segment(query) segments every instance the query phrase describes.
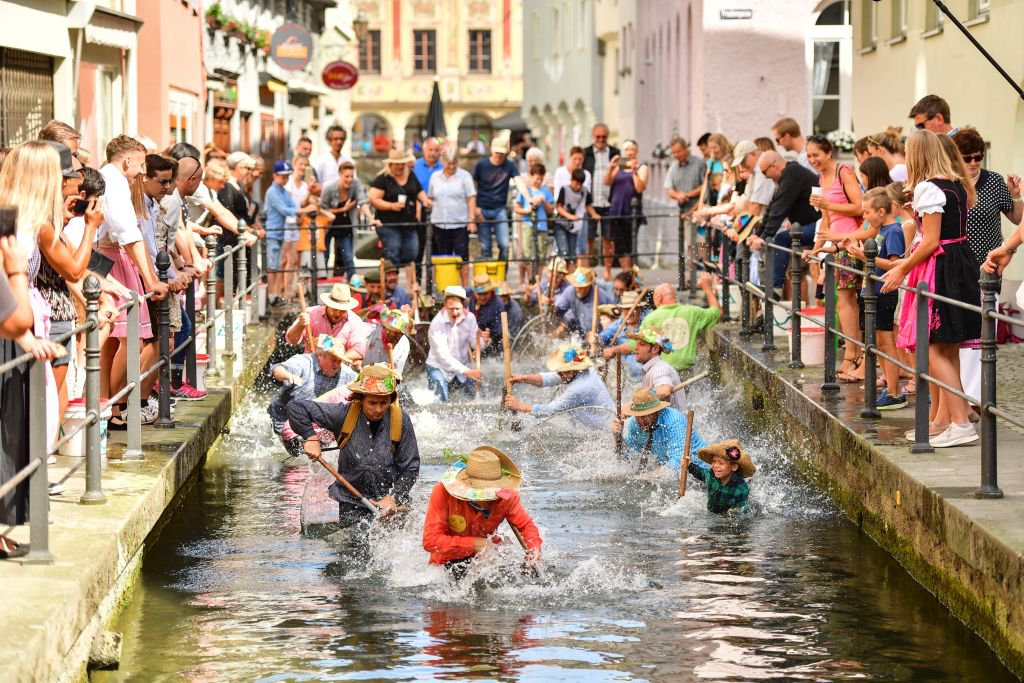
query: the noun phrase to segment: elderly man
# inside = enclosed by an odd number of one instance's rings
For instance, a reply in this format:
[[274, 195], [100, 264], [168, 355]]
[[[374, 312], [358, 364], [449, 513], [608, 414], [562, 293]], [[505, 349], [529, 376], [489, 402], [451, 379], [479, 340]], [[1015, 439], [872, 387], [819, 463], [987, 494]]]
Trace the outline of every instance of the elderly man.
[[[678, 372], [691, 368], [696, 359], [696, 345], [701, 332], [715, 325], [721, 317], [721, 309], [715, 292], [713, 278], [710, 274], [704, 273], [698, 279], [698, 287], [705, 293], [709, 306], [708, 308], [678, 303], [675, 291], [671, 284], [663, 283], [655, 288], [653, 296], [656, 308], [642, 322], [640, 328], [641, 332], [648, 328], [654, 328], [663, 334], [671, 344], [671, 351], [661, 357]], [[637, 347], [637, 341], [632, 341], [631, 346], [635, 353]]]
[[[636, 390], [630, 402], [623, 408], [623, 412], [628, 418], [624, 424], [617, 419], [612, 422], [612, 433], [622, 433], [624, 444], [628, 450], [627, 456], [638, 456], [640, 469], [646, 469], [649, 458], [654, 457], [659, 473], [667, 468], [679, 471], [684, 457], [687, 427], [686, 415], [672, 407], [651, 388], [643, 387]], [[694, 428], [691, 436], [689, 456], [694, 456], [706, 444]], [[708, 464], [697, 458], [698, 465], [706, 469]]]
[[577, 331], [586, 334], [590, 332], [593, 326], [593, 317], [595, 313], [594, 296], [598, 297], [597, 305], [614, 303], [614, 299], [599, 288], [595, 286], [595, 276], [593, 270], [586, 268], [577, 268], [569, 279], [572, 290], [566, 289], [556, 297], [555, 306], [556, 313], [561, 321], [553, 335], [557, 337], [563, 336], [567, 332]]
[[[593, 207], [602, 218], [607, 216], [610, 208], [610, 187], [602, 182], [611, 163], [611, 159], [621, 155], [621, 151], [609, 144], [609, 127], [603, 123], [597, 123], [592, 129], [592, 136], [593, 144], [584, 149], [583, 169], [598, 181], [593, 184]], [[598, 230], [603, 228], [602, 237], [610, 242], [610, 220], [592, 221], [587, 234], [592, 238], [598, 234]]]
[[383, 365], [375, 364], [363, 368], [357, 379], [347, 386], [352, 395], [350, 403], [329, 404], [297, 399], [288, 407], [288, 415], [293, 428], [302, 440], [303, 450], [312, 461], [320, 460], [321, 454], [321, 437], [316, 434], [315, 424], [335, 437], [339, 447], [337, 470], [379, 513], [373, 512], [358, 498], [335, 481], [330, 487], [329, 494], [339, 505], [339, 523], [343, 529], [372, 521], [377, 514], [384, 518], [397, 513], [399, 505], [407, 503], [419, 473], [420, 458], [416, 436], [410, 418], [399, 406], [397, 400], [398, 379], [392, 370]]
[[477, 323], [474, 314], [465, 310], [467, 296], [463, 287], [452, 285], [444, 290], [444, 306], [431, 322], [428, 333], [430, 348], [426, 362], [429, 387], [441, 403], [448, 402], [451, 390], [460, 386], [467, 396], [474, 397], [476, 393], [476, 384], [472, 380], [481, 380], [482, 374], [480, 370], [470, 367], [470, 352], [477, 342]]
[[684, 214], [689, 213], [697, 204], [704, 185], [704, 179], [706, 167], [702, 160], [695, 156], [690, 154], [689, 143], [681, 137], [672, 138], [670, 147], [673, 160], [665, 177], [664, 186], [669, 198], [678, 203], [679, 211]]
[[353, 311], [358, 305], [348, 285], [343, 283], [335, 283], [330, 291], [321, 295], [321, 304], [300, 313], [285, 333], [285, 341], [293, 345], [304, 344], [306, 354], [312, 351], [310, 340], [319, 338], [323, 334], [336, 338], [341, 345], [342, 359], [350, 364], [362, 359], [366, 351], [366, 338], [370, 330]]
[[442, 164], [440, 160], [442, 149], [441, 141], [435, 137], [430, 137], [423, 143], [422, 150], [422, 155], [415, 163], [412, 170], [423, 189], [429, 188], [431, 178], [434, 174], [442, 169]]
[[301, 442], [285, 434], [289, 403], [298, 400], [311, 400], [325, 395], [355, 378], [356, 373], [343, 363], [343, 341], [324, 334], [318, 338], [316, 352], [298, 354], [273, 367], [271, 371], [272, 377], [283, 385], [271, 402], [268, 408], [274, 431], [281, 439], [289, 454], [294, 455], [301, 451]]
[[[506, 405], [514, 411], [528, 413], [536, 417], [544, 418], [566, 411], [572, 411], [572, 416], [582, 425], [596, 429], [607, 429], [615, 412], [615, 405], [607, 388], [593, 367], [593, 363], [581, 348], [573, 345], [567, 345], [553, 352], [545, 362], [549, 372], [526, 375], [513, 375], [511, 379], [512, 384], [524, 383], [540, 387], [554, 387], [562, 384], [566, 385], [561, 393], [548, 403], [531, 405], [517, 399], [509, 393], [506, 397]], [[589, 410], [579, 408], [595, 408]]]

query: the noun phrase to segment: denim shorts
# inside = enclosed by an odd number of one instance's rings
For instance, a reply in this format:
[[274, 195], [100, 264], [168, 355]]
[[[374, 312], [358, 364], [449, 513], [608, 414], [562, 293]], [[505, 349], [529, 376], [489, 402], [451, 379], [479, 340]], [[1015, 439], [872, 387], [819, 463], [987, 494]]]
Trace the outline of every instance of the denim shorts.
[[267, 236], [266, 240], [267, 268], [272, 271], [280, 270], [281, 256], [283, 243], [283, 239], [279, 238], [274, 238]]
[[[55, 340], [60, 336], [70, 332], [75, 326], [75, 321], [50, 321], [49, 340]], [[51, 361], [51, 367], [60, 367], [69, 364], [74, 350], [75, 337], [62, 342], [68, 352], [67, 354]]]

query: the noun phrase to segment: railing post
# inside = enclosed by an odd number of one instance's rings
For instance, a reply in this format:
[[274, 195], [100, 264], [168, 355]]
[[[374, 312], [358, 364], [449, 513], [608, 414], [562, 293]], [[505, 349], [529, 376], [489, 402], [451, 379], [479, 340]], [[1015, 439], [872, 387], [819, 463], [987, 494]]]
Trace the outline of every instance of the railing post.
[[[425, 221], [425, 236], [423, 274], [424, 283], [422, 292], [426, 295], [433, 296], [433, 284], [434, 280], [432, 244], [433, 228], [431, 221], [431, 209], [423, 208], [423, 217]], [[414, 301], [414, 307], [418, 310], [420, 302]], [[319, 293], [314, 293], [315, 298], [319, 296]], [[353, 246], [355, 244], [353, 236]]]
[[730, 255], [729, 240], [721, 239], [722, 253], [719, 261], [721, 275], [723, 286], [721, 301], [722, 313], [722, 321], [731, 321], [731, 287], [730, 289], [731, 279], [729, 274], [730, 266]]
[[864, 389], [864, 407], [860, 413], [861, 417], [869, 419], [876, 419], [881, 417], [876, 405], [877, 364], [876, 360], [877, 322], [877, 295], [874, 282], [871, 278], [875, 270], [875, 260], [879, 252], [877, 242], [873, 239], [866, 239], [863, 247], [866, 259], [864, 286], [862, 295], [864, 303], [864, 366], [865, 370]]
[[838, 392], [840, 388], [836, 380], [836, 337], [834, 324], [836, 313], [835, 272], [833, 267], [834, 259], [833, 254], [826, 254], [821, 263], [824, 274], [824, 283], [825, 309], [824, 320], [825, 324], [824, 343], [824, 376], [821, 390], [825, 392]]
[[[310, 221], [311, 239], [310, 279], [311, 287], [311, 300], [317, 300], [319, 296], [319, 273], [317, 259], [317, 248], [318, 228], [315, 219]], [[295, 295], [292, 291], [289, 296]]]
[[238, 310], [242, 320], [242, 341], [244, 342], [246, 336], [247, 324], [246, 297], [246, 283], [248, 267], [246, 248], [242, 241], [237, 247], [236, 278], [237, 282], [235, 288], [237, 292], [238, 304]]
[[[540, 261], [539, 246], [539, 228], [536, 205], [531, 208], [530, 218], [532, 229], [532, 234], [531, 238], [533, 255], [532, 271], [535, 278], [539, 278]], [[553, 229], [550, 218], [548, 219], [549, 229]]]
[[999, 277], [982, 270], [980, 282], [982, 294], [982, 318], [981, 351], [982, 359], [980, 410], [981, 416], [979, 426], [981, 441], [981, 486], [974, 494], [976, 498], [1003, 498], [1003, 493], [997, 484], [997, 440], [996, 417], [988, 410], [997, 406], [996, 345], [996, 320], [991, 316], [997, 311], [997, 300], [1001, 284]]
[[[83, 293], [86, 298], [86, 318], [90, 325], [86, 334], [85, 365], [86, 374], [85, 383], [86, 415], [97, 418], [86, 429], [86, 489], [80, 500], [80, 504], [102, 504], [106, 502], [106, 498], [102, 491], [101, 479], [102, 469], [100, 446], [100, 375], [100, 355], [98, 314], [101, 289], [99, 281], [95, 276], [89, 275], [83, 284]], [[41, 406], [42, 412], [32, 414], [45, 415], [45, 409]], [[41, 419], [36, 421], [42, 424], [45, 431], [45, 421]], [[32, 452], [41, 452], [46, 449], [43, 443], [42, 450]], [[45, 468], [40, 467], [45, 478]], [[44, 483], [44, 502], [46, 492]]]
[[746, 286], [749, 281], [749, 272], [751, 253], [751, 247], [744, 241], [740, 241], [738, 245], [740, 297], [741, 313], [741, 329], [739, 333], [740, 337], [748, 337], [751, 335], [750, 304], [751, 296]]
[[772, 351], [776, 349], [774, 341], [774, 319], [772, 299], [774, 295], [774, 243], [766, 240], [764, 246], [764, 257], [761, 263], [762, 268], [760, 281], [762, 290], [764, 294], [763, 323], [763, 338], [762, 351]]
[[680, 292], [686, 289], [686, 248], [685, 243], [686, 221], [680, 212], [677, 231], [678, 237], [678, 259], [677, 288]]
[[[148, 304], [140, 299], [137, 293], [130, 291], [131, 305], [126, 312], [126, 382], [131, 387], [124, 400], [127, 406], [127, 414], [123, 416], [127, 424], [126, 443], [123, 459], [138, 460], [143, 459], [141, 427], [141, 383], [140, 306]], [[151, 328], [155, 334], [159, 334], [158, 320], [150, 320]]]
[[802, 319], [800, 315], [802, 303], [803, 265], [802, 254], [802, 226], [798, 224], [791, 224], [791, 283], [792, 291], [791, 295], [792, 309], [791, 319], [792, 323], [790, 344], [791, 350], [791, 360], [788, 366], [795, 369], [806, 367], [802, 361]]
[[[174, 295], [169, 293], [157, 302], [159, 332], [158, 336], [160, 363], [159, 375], [158, 414], [154, 427], [166, 429], [174, 427], [174, 422], [171, 418], [170, 407], [171, 348], [172, 344], [169, 316], [169, 298]], [[164, 249], [157, 253], [156, 264], [160, 282], [167, 284], [170, 265], [170, 258]]]
[[916, 391], [915, 412], [915, 440], [911, 449], [911, 453], [930, 453], [935, 451], [930, 444], [929, 429], [930, 405], [930, 383], [921, 375], [929, 371], [928, 351], [930, 331], [930, 299], [923, 295], [928, 291], [927, 283], [921, 282], [917, 285], [915, 300], [916, 307], [915, 372]]
[[631, 258], [633, 264], [638, 264], [638, 257], [637, 255], [639, 251], [638, 244], [639, 214], [640, 208], [640, 201], [638, 197], [634, 196], [630, 201], [631, 215], [631, 245], [632, 249]]
[[[206, 291], [206, 351], [208, 358], [208, 364], [205, 376], [215, 378], [220, 376], [216, 353], [216, 264], [212, 264], [207, 274]], [[211, 235], [206, 237], [206, 245], [208, 258], [213, 259], [216, 254], [216, 238]]]
[[688, 247], [689, 259], [689, 283], [688, 300], [692, 302], [696, 301], [698, 288], [697, 287], [697, 224], [691, 219], [687, 221], [689, 228], [689, 243]]
[[264, 320], [267, 318], [267, 306], [269, 295], [268, 283], [269, 273], [267, 265], [267, 240], [265, 236], [259, 240], [259, 263], [260, 283], [254, 291], [254, 309], [258, 315], [259, 319]]
[[[234, 311], [235, 303], [234, 280], [234, 248], [227, 248], [224, 253], [226, 257], [224, 263], [224, 295], [223, 304], [225, 337], [224, 348], [222, 355], [222, 359], [224, 363], [224, 377], [230, 381], [233, 377], [233, 362], [235, 358], [234, 347]], [[315, 247], [311, 252], [315, 259]]]
[[46, 436], [46, 363], [33, 359], [28, 368], [29, 381], [28, 392], [28, 433], [30, 458], [39, 458], [39, 465], [29, 478], [30, 553], [26, 557], [26, 562], [43, 563], [52, 563], [54, 558], [48, 549], [49, 515], [47, 451], [49, 447]]
[[190, 321], [190, 332], [188, 345], [185, 349], [185, 365], [184, 372], [191, 386], [196, 387], [198, 382], [196, 356], [197, 319], [196, 312], [195, 289], [195, 282], [190, 282], [185, 291], [185, 315], [187, 315]]

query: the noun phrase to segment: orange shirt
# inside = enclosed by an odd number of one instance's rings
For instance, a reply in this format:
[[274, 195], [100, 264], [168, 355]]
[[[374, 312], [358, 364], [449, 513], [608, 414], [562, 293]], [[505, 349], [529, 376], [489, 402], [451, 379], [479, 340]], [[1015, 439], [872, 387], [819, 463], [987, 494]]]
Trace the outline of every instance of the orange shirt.
[[540, 548], [542, 542], [537, 527], [521, 503], [518, 492], [510, 492], [506, 498], [493, 501], [489, 516], [485, 517], [482, 513], [472, 507], [469, 502], [451, 496], [439, 482], [434, 487], [427, 508], [423, 534], [423, 546], [430, 554], [430, 563], [439, 564], [474, 556], [473, 539], [479, 537], [486, 537], [494, 533], [506, 518], [522, 533], [529, 549]]

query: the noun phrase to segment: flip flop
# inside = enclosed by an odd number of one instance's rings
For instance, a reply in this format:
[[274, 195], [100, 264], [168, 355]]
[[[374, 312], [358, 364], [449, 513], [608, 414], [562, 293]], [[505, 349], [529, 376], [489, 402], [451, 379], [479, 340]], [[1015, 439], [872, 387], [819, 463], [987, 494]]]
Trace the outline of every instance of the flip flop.
[[862, 382], [864, 378], [858, 378], [848, 373], [840, 371], [836, 374], [836, 378], [839, 382], [852, 384], [855, 383]]

